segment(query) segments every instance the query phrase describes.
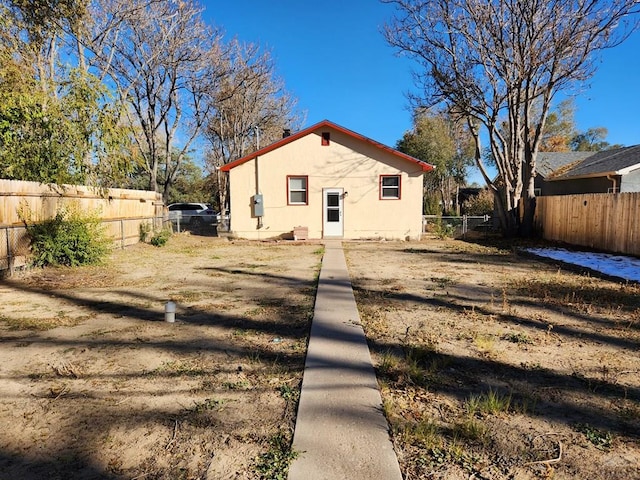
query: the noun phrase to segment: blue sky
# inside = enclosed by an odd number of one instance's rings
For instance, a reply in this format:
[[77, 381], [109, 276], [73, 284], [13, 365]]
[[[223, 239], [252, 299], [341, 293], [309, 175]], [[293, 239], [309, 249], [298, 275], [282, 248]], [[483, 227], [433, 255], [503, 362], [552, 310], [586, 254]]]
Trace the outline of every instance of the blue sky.
[[[242, 41], [258, 43], [270, 51], [276, 63], [277, 73], [284, 81], [289, 92], [298, 99], [298, 108], [306, 113], [307, 126], [327, 119], [392, 147], [412, 125], [406, 93], [413, 88], [412, 69], [416, 65], [408, 59], [398, 57], [382, 36], [381, 28], [393, 13], [393, 6], [373, 0], [328, 0], [321, 2], [282, 0], [235, 0], [237, 1], [204, 2], [206, 21], [223, 29], [227, 38], [236, 37]], [[577, 126], [581, 130], [604, 125], [609, 131], [608, 142], [629, 145], [640, 144], [640, 31], [636, 33], [624, 43], [601, 54], [597, 74], [579, 92], [575, 92]]]

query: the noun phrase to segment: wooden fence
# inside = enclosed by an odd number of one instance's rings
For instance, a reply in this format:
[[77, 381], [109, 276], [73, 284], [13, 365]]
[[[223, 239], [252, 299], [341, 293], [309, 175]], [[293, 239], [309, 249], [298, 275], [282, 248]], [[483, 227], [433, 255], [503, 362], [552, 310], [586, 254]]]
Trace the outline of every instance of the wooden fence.
[[592, 194], [537, 197], [536, 224], [544, 239], [612, 252], [640, 256], [640, 192], [634, 193], [602, 194]]
[[61, 207], [75, 208], [87, 213], [94, 213], [102, 219], [107, 232], [120, 247], [138, 242], [140, 225], [144, 222], [154, 223], [156, 227], [161, 226], [164, 210], [161, 194], [155, 192], [123, 189], [110, 189], [99, 191], [91, 187], [66, 185], [61, 186], [45, 185], [35, 182], [0, 180], [0, 270], [11, 270], [26, 263], [29, 242], [24, 224], [31, 224], [53, 218]]

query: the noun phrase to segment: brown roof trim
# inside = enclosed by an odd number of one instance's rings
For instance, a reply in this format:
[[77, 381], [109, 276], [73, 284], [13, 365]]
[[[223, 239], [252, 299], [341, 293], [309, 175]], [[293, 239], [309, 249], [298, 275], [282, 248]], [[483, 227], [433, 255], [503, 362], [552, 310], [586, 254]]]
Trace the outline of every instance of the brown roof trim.
[[423, 172], [432, 171], [435, 167], [413, 157], [352, 131], [327, 120], [324, 120], [318, 123], [296, 133], [282, 139], [270, 145], [221, 167], [220, 170], [227, 172], [233, 168], [249, 161], [259, 156], [266, 154], [296, 140], [307, 135], [320, 128], [326, 127], [331, 128], [347, 135], [355, 139], [368, 143], [397, 157], [415, 164], [419, 166]]

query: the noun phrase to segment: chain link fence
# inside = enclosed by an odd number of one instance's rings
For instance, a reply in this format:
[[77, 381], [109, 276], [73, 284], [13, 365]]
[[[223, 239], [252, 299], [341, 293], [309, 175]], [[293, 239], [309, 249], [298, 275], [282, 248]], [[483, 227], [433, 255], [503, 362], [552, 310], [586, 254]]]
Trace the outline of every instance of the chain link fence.
[[492, 231], [494, 227], [492, 219], [489, 215], [481, 216], [451, 216], [423, 215], [423, 233], [433, 233], [439, 236], [445, 237], [464, 238], [471, 232], [475, 232], [484, 233]]
[[30, 250], [30, 239], [27, 233], [27, 229], [23, 226], [17, 227], [0, 227], [0, 273], [7, 272], [13, 273], [14, 269], [26, 265]]
[[[14, 270], [28, 265], [30, 252], [30, 239], [26, 226], [0, 226], [0, 276], [13, 274]], [[147, 217], [143, 218], [126, 218], [105, 220], [101, 223], [105, 229], [105, 233], [113, 239], [115, 246], [122, 248], [139, 242], [142, 230], [156, 231], [166, 228], [171, 228], [171, 224], [166, 217]]]

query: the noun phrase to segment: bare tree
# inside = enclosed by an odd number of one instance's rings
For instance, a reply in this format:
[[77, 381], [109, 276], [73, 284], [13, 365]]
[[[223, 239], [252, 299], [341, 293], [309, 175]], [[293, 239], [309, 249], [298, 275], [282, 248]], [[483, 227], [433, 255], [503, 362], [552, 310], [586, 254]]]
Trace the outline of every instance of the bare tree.
[[201, 8], [192, 0], [110, 0], [100, 3], [101, 12], [96, 11], [97, 20], [90, 39], [95, 58], [91, 59], [113, 83], [120, 97], [126, 100], [130, 107], [126, 112], [130, 123], [138, 127], [135, 139], [149, 179], [149, 188], [161, 192], [166, 202], [171, 187], [180, 171], [180, 165], [202, 131], [206, 118], [213, 104], [209, 99], [217, 80], [221, 54], [221, 35], [204, 24], [201, 17]]
[[225, 60], [224, 76], [212, 93], [213, 109], [208, 121], [205, 134], [211, 147], [207, 160], [208, 169], [217, 173], [220, 210], [228, 209], [228, 189], [227, 180], [220, 175], [219, 168], [281, 138], [285, 128], [296, 129], [303, 122], [295, 110], [295, 100], [285, 91], [283, 82], [276, 77], [274, 64], [269, 53], [262, 51], [257, 45], [244, 43], [234, 40], [229, 44]]
[[[444, 103], [450, 111], [466, 120], [475, 139], [476, 162], [489, 188], [495, 193], [502, 230], [508, 235], [519, 233], [526, 236], [532, 233], [535, 206], [534, 179], [536, 175], [536, 160], [546, 119], [554, 97], [560, 91], [570, 89], [591, 77], [595, 71], [594, 52], [620, 44], [637, 25], [638, 1], [633, 0], [383, 0], [397, 5], [397, 14], [384, 30], [389, 43], [418, 61], [423, 69], [415, 75], [423, 93], [414, 100], [427, 106]], [[490, 151], [498, 170], [498, 179], [491, 179], [483, 162], [481, 133], [486, 133]], [[522, 199], [523, 215], [518, 214]]]

